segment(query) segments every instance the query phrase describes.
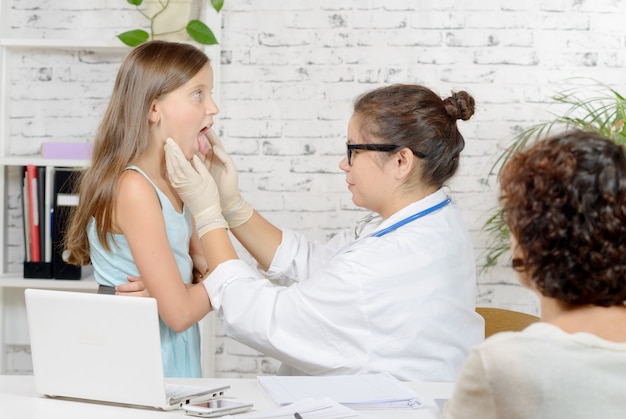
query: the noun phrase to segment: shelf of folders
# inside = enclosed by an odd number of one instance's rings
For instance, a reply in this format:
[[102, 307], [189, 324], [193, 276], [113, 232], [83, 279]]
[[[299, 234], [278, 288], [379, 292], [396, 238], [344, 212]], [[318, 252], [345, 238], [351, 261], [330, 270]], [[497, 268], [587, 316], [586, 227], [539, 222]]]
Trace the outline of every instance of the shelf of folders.
[[28, 165], [22, 167], [23, 177], [22, 189], [23, 217], [25, 253], [24, 269], [23, 278], [77, 279], [81, 279], [81, 267], [70, 265], [63, 261], [63, 247], [64, 235], [72, 206], [78, 205], [78, 195], [75, 190], [76, 176], [80, 174], [79, 170], [72, 168]]

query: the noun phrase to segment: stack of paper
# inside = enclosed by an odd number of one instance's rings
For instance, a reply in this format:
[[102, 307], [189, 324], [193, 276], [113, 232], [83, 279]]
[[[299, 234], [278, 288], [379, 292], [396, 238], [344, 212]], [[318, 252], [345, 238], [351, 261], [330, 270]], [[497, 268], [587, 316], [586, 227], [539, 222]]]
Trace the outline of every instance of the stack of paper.
[[325, 398], [320, 400], [310, 399], [302, 400], [286, 406], [265, 412], [255, 412], [233, 416], [226, 416], [223, 418], [242, 419], [294, 419], [296, 412], [304, 419], [337, 419], [359, 417], [357, 412], [340, 404], [329, 398]]
[[421, 398], [410, 389], [390, 375], [381, 373], [381, 374], [348, 375], [344, 376], [258, 376], [258, 380], [277, 405], [282, 406], [301, 400], [309, 398], [320, 399], [328, 397], [347, 407], [369, 409], [373, 408], [406, 407], [415, 409], [421, 407], [423, 403]]

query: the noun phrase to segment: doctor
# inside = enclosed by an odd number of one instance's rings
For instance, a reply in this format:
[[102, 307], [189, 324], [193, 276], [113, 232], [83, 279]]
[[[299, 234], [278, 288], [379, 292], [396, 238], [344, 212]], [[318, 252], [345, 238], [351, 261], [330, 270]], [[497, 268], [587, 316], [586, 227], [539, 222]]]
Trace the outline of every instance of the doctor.
[[[252, 208], [239, 194], [236, 168], [217, 137], [211, 134], [214, 155], [203, 164], [196, 155], [190, 164], [173, 141], [168, 140], [165, 147], [169, 179], [195, 217], [202, 238], [211, 272], [203, 282], [227, 335], [284, 363], [278, 374], [318, 375], [371, 373], [385, 371], [402, 380], [454, 381], [472, 346], [483, 341], [483, 320], [475, 311], [475, 268], [472, 245], [459, 209], [442, 188], [456, 171], [464, 140], [457, 128], [456, 119], [468, 120], [474, 113], [474, 100], [467, 92], [454, 93], [444, 100], [430, 90], [418, 85], [393, 85], [368, 92], [357, 100], [348, 126], [346, 156], [339, 162], [355, 205], [373, 211], [355, 227], [336, 235], [326, 244], [311, 242], [296, 232], [275, 227]], [[237, 257], [224, 224], [259, 263], [263, 276]]]

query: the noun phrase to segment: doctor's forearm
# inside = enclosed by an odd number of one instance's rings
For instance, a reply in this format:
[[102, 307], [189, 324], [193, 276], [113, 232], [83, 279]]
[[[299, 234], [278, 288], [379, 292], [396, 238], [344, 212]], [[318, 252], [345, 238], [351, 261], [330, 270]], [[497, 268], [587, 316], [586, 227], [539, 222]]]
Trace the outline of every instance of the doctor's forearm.
[[202, 235], [201, 239], [209, 270], [212, 271], [216, 269], [218, 265], [228, 260], [237, 259], [239, 258], [233, 246], [230, 238], [226, 229], [222, 228], [216, 228], [218, 229], [211, 230]]
[[262, 269], [267, 270], [270, 266], [278, 247], [282, 240], [282, 231], [268, 221], [255, 211], [252, 217], [245, 223], [230, 230], [237, 239], [255, 259]]

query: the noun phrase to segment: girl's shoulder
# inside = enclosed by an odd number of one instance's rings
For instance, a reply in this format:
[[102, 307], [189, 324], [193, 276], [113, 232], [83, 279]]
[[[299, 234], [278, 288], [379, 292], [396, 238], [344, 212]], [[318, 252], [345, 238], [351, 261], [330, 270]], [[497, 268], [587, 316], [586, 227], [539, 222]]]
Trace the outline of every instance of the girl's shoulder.
[[131, 194], [140, 193], [140, 194], [148, 192], [154, 195], [154, 187], [150, 181], [141, 173], [135, 170], [124, 170], [119, 177], [117, 185], [118, 194]]
[[139, 208], [153, 207], [160, 209], [160, 201], [153, 185], [143, 174], [134, 170], [126, 170], [119, 176], [116, 192], [116, 205], [118, 208], [122, 207], [138, 209]]
[[141, 174], [135, 171], [127, 170], [122, 173], [119, 178], [116, 190], [116, 195], [114, 200], [113, 217], [116, 232], [126, 234], [128, 226], [135, 225], [140, 222], [156, 223], [163, 218], [160, 200], [152, 184]]

